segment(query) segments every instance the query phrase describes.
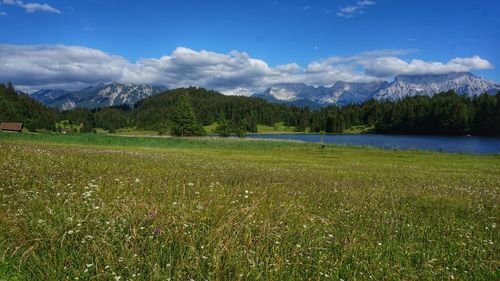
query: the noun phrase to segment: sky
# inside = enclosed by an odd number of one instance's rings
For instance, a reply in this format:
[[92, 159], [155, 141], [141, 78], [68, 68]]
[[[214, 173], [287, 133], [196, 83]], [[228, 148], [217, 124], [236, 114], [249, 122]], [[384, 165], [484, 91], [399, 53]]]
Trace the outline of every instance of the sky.
[[107, 82], [162, 84], [170, 88], [196, 86], [219, 90], [224, 93], [248, 95], [278, 83], [305, 83], [311, 85], [331, 85], [340, 80], [352, 82], [389, 81], [402, 74], [433, 74], [468, 71], [496, 82], [500, 82], [500, 16], [500, 0], [431, 0], [332, 0], [328, 1], [306, 0], [201, 1], [187, 0], [158, 1], [66, 0], [0, 0], [0, 82], [10, 81], [21, 90], [57, 88], [70, 90]]

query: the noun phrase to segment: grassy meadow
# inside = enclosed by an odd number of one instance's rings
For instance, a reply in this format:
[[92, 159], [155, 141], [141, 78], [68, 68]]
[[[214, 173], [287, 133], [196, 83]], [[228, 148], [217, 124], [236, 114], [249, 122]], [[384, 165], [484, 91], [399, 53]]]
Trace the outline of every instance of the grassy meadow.
[[[288, 134], [297, 133], [301, 133], [295, 131], [295, 127], [291, 126], [286, 126], [283, 122], [279, 122], [274, 124], [274, 126], [270, 126], [262, 124], [257, 124], [257, 133], [262, 134], [273, 134], [284, 133]], [[207, 126], [204, 126], [205, 131], [209, 134], [213, 134], [218, 124], [216, 122], [212, 124]]]
[[328, 145], [324, 148], [317, 144], [294, 142], [206, 138], [195, 139], [124, 137], [95, 134], [80, 135], [18, 134], [0, 133], [0, 280], [414, 280], [500, 280], [499, 221], [500, 157], [413, 151], [399, 151]]

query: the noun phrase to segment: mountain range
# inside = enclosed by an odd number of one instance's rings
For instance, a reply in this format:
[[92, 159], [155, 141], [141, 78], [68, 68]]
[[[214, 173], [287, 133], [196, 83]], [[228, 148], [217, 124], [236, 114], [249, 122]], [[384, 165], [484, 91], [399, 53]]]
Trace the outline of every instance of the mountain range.
[[396, 100], [411, 96], [420, 95], [427, 95], [431, 96], [440, 92], [451, 90], [455, 90], [458, 94], [472, 96], [476, 96], [485, 93], [495, 94], [500, 91], [500, 85], [494, 82], [467, 72], [424, 75], [400, 75], [395, 77], [394, 81], [390, 82], [385, 81], [364, 83], [346, 82], [340, 81], [329, 87], [320, 86], [316, 87], [298, 83], [277, 84], [261, 93], [255, 94], [252, 96], [264, 99], [271, 102], [276, 102], [300, 106], [308, 106], [312, 108], [317, 108], [330, 105], [345, 105], [351, 103], [360, 103], [370, 99], [383, 100]]
[[[271, 102], [299, 106], [307, 106], [314, 109], [330, 105], [337, 105], [342, 106], [351, 103], [361, 103], [369, 99], [384, 100], [396, 100], [415, 95], [433, 95], [444, 91], [453, 90], [462, 95], [475, 96], [485, 93], [495, 94], [500, 91], [500, 84], [466, 72], [443, 74], [413, 75], [399, 75], [391, 82], [384, 81], [361, 83], [340, 81], [329, 87], [321, 86], [317, 87], [299, 83], [283, 83], [274, 85], [261, 93], [257, 93], [251, 96]], [[114, 82], [109, 84], [101, 84], [76, 91], [54, 90], [40, 90], [30, 94], [33, 98], [48, 106], [66, 110], [76, 107], [91, 108], [110, 106], [128, 105], [133, 106], [137, 101], [167, 91], [166, 87], [146, 84], [122, 84]]]
[[96, 108], [110, 106], [128, 105], [132, 106], [138, 101], [151, 96], [158, 94], [167, 90], [167, 88], [162, 86], [143, 84], [122, 84], [114, 82], [107, 84], [101, 84], [74, 91], [56, 90], [40, 90], [33, 93], [30, 96], [48, 106], [58, 108], [62, 110], [68, 110], [75, 107], [90, 108]]

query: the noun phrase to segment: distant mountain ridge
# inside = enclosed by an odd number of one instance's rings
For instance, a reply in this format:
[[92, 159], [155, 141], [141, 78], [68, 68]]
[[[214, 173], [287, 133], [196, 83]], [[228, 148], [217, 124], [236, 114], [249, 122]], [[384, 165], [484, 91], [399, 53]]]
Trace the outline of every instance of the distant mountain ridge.
[[[306, 106], [315, 109], [330, 105], [337, 105], [341, 106], [353, 103], [361, 103], [370, 99], [395, 101], [406, 97], [418, 95], [433, 95], [443, 91], [454, 90], [460, 95], [476, 96], [486, 92], [495, 95], [500, 89], [500, 85], [494, 82], [467, 72], [454, 73], [418, 75], [398, 75], [392, 82], [382, 81], [363, 83], [338, 81], [331, 87], [321, 86], [317, 87], [299, 83], [284, 83], [276, 84], [261, 93], [256, 93], [252, 97], [260, 98], [273, 103], [282, 103], [297, 106]], [[91, 108], [126, 105], [132, 106], [138, 101], [158, 94], [167, 90], [167, 87], [144, 84], [123, 84], [114, 82], [85, 88], [77, 91], [53, 90], [39, 90], [29, 95], [35, 99], [48, 106], [66, 110], [76, 107]]]
[[476, 96], [485, 93], [496, 94], [500, 89], [500, 85], [494, 82], [467, 72], [461, 72], [457, 73], [438, 74], [420, 75], [402, 75], [396, 76], [393, 82], [371, 82], [367, 83], [345, 82], [341, 81], [337, 82], [331, 87], [320, 86], [320, 87], [309, 86], [305, 84], [277, 84], [267, 89], [262, 93], [255, 94], [254, 97], [262, 98], [268, 101], [301, 106], [308, 106], [314, 108], [331, 105], [345, 105], [351, 103], [360, 103], [370, 99], [385, 100], [396, 100], [411, 96], [420, 95], [433, 95], [443, 91], [454, 90], [460, 95]]
[[39, 90], [29, 95], [47, 106], [58, 108], [62, 110], [68, 110], [75, 107], [90, 108], [94, 108], [110, 106], [128, 105], [132, 106], [140, 100], [160, 93], [168, 89], [162, 86], [143, 84], [123, 84], [115, 82], [107, 84], [101, 84], [74, 91], [56, 90]]

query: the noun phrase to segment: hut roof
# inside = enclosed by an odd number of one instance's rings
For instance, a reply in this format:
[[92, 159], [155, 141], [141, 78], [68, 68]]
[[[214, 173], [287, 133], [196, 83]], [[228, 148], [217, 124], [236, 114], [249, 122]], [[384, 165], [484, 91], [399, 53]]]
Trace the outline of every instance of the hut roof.
[[4, 122], [0, 123], [0, 130], [5, 131], [14, 131], [21, 132], [23, 127], [23, 124], [21, 123], [15, 123]]

